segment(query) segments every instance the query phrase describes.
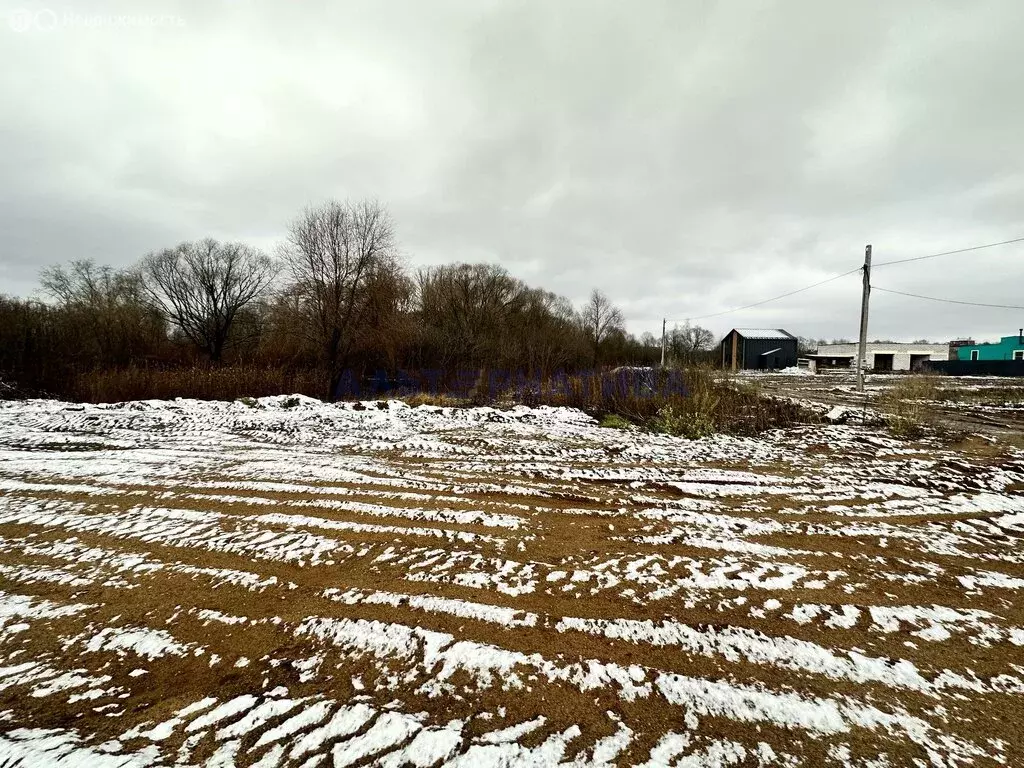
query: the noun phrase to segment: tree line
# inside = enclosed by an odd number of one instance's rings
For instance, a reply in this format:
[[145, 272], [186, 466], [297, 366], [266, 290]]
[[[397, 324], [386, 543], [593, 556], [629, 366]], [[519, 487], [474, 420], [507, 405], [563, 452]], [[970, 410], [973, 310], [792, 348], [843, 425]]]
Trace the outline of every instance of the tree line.
[[[596, 288], [582, 307], [574, 307], [568, 299], [515, 278], [499, 265], [454, 263], [409, 270], [399, 255], [394, 224], [386, 209], [376, 201], [328, 202], [307, 208], [289, 224], [285, 241], [270, 255], [243, 243], [203, 239], [152, 252], [130, 268], [119, 269], [86, 259], [44, 269], [39, 280], [48, 301], [0, 297], [0, 377], [24, 391], [65, 394], [71, 381], [92, 371], [142, 366], [161, 368], [250, 365], [318, 371], [326, 397], [336, 394], [343, 375], [421, 370], [509, 370], [536, 377], [597, 367], [656, 364], [661, 358], [661, 339], [647, 332], [638, 338], [626, 331], [622, 312]], [[706, 329], [688, 326], [672, 330], [667, 341], [670, 358], [692, 362], [710, 347], [714, 339]]]

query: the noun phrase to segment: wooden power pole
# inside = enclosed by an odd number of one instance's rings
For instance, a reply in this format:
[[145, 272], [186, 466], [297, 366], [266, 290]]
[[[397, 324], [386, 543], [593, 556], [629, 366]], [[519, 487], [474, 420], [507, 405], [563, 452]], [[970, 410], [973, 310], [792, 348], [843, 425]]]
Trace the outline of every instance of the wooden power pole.
[[666, 345], [667, 341], [666, 330], [666, 320], [667, 319], [663, 318], [662, 346], [661, 353], [661, 367], [664, 368], [666, 360]]
[[870, 276], [872, 253], [872, 247], [869, 243], [865, 248], [865, 259], [863, 269], [862, 308], [861, 309], [860, 330], [856, 370], [857, 376], [857, 391], [862, 393], [864, 389], [864, 370], [866, 363], [866, 351], [869, 305], [870, 287]]

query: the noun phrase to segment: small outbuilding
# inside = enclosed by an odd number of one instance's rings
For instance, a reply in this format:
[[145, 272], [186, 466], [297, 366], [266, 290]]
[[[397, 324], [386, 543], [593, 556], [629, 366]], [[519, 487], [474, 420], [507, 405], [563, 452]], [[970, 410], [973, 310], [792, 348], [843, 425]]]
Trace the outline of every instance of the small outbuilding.
[[957, 349], [957, 359], [963, 361], [984, 361], [1013, 360], [1024, 361], [1024, 327], [1015, 335], [1001, 337], [1000, 342], [976, 344], [972, 343], [959, 345]]
[[[875, 372], [912, 371], [922, 370], [927, 362], [948, 359], [950, 346], [946, 344], [882, 342], [871, 342], [866, 344], [865, 357], [867, 369]], [[858, 350], [858, 343], [820, 345], [814, 354], [808, 355], [814, 372], [854, 367]]]
[[782, 329], [766, 329], [738, 328], [730, 331], [720, 342], [720, 357], [723, 368], [734, 370], [775, 370], [797, 366], [797, 337]]

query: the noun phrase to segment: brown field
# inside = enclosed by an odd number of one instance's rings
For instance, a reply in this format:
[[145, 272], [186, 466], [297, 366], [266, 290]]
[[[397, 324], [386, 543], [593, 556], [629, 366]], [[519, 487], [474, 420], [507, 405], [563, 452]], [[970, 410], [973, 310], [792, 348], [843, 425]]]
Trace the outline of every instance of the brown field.
[[1024, 453], [990, 435], [907, 441], [861, 426], [817, 424], [749, 438], [713, 437], [695, 441], [598, 427], [580, 412], [552, 409], [442, 409], [393, 403], [364, 410], [268, 397], [257, 406], [189, 401], [80, 406], [37, 401], [0, 404], [0, 766], [29, 765], [797, 765], [1019, 765], [1024, 715]]

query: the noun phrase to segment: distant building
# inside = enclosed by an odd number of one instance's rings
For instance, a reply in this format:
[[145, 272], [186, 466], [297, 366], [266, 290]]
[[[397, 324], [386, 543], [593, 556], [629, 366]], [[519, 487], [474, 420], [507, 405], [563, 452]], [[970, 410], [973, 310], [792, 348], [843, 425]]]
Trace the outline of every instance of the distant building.
[[968, 360], [981, 361], [1004, 360], [1024, 360], [1024, 329], [1021, 329], [1017, 335], [1001, 337], [1000, 342], [975, 344], [959, 346], [957, 350], [957, 359], [963, 361]]
[[732, 370], [775, 370], [797, 366], [797, 338], [783, 329], [761, 329], [741, 328], [732, 330], [720, 341], [720, 359], [723, 367]]
[[[872, 342], [865, 345], [866, 369], [878, 372], [920, 370], [928, 360], [948, 360], [950, 352], [949, 344], [906, 343], [886, 342]], [[858, 350], [858, 343], [820, 345], [814, 354], [807, 356], [811, 363], [810, 368], [816, 372], [832, 369], [855, 367]]]
[[966, 338], [962, 339], [957, 339], [949, 342], [949, 360], [959, 360], [958, 350], [962, 347], [967, 346], [976, 346], [976, 341], [972, 338]]

